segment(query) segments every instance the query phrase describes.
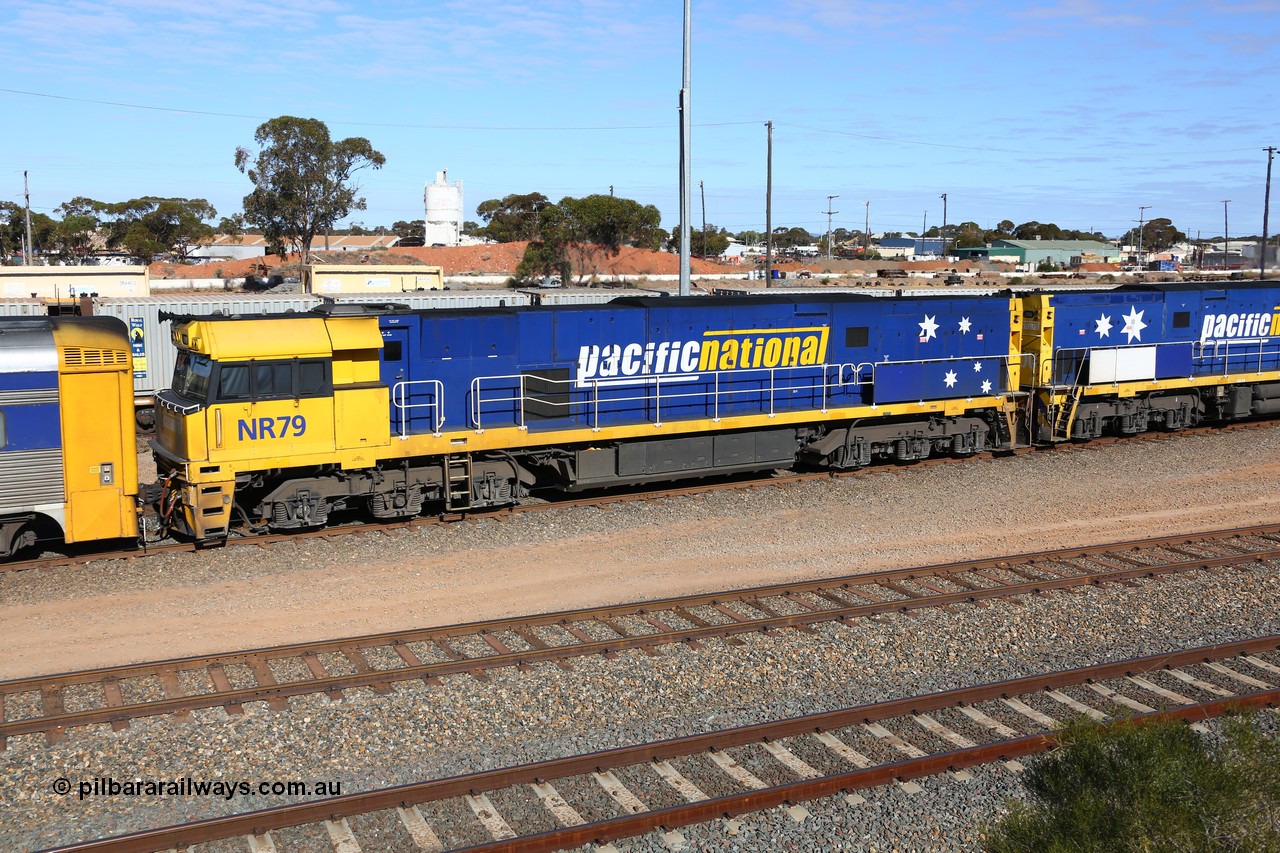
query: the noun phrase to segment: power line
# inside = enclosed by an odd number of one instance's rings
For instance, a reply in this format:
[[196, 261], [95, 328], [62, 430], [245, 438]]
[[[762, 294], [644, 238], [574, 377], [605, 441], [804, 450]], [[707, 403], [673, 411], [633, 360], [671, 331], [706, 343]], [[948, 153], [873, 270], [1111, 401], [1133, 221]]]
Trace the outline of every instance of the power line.
[[[628, 125], [574, 125], [570, 126], [413, 124], [342, 120], [325, 120], [327, 124], [347, 126], [396, 129], [502, 132], [545, 132], [586, 131], [597, 132], [655, 130], [670, 131], [670, 124]], [[886, 136], [779, 122], [774, 122], [776, 126], [889, 143], [955, 150], [1041, 156], [1079, 156], [1080, 150], [1061, 151], [999, 148], [989, 146], [970, 146]], [[0, 87], [0, 92], [31, 97], [140, 110], [218, 118], [232, 118], [263, 122], [276, 117], [188, 109], [76, 97]], [[1221, 149], [1153, 152], [1148, 150], [1119, 151], [1109, 148], [1107, 156], [1150, 156], [1155, 153], [1165, 156], [1198, 154], [1233, 153], [1254, 150], [1250, 148], [1227, 148]], [[704, 128], [716, 127], [759, 126], [759, 119], [698, 123], [692, 126]]]
[[[1000, 148], [989, 146], [969, 146], [899, 138], [790, 124], [778, 122], [777, 125], [803, 130], [897, 144], [903, 144], [955, 150], [1027, 155], [1050, 156], [1079, 156], [1081, 152], [1077, 149], [1058, 152]], [[1165, 156], [1222, 153], [1235, 153], [1254, 150], [1250, 148], [1231, 148], [1210, 150], [1199, 149], [1186, 151], [1143, 151], [1135, 150], [1127, 152], [1108, 149], [1107, 156], [1150, 156], [1157, 153]]]
[[[531, 126], [478, 125], [410, 124], [334, 120], [325, 122], [329, 124], [353, 126], [403, 129], [494, 131], [597, 131], [670, 130], [669, 124], [642, 125]], [[195, 110], [74, 97], [6, 88], [0, 88], [0, 92], [57, 100], [133, 109], [221, 118], [233, 118], [257, 121], [269, 121], [273, 117]], [[758, 121], [742, 121], [701, 123], [696, 126], [707, 127], [746, 125], [758, 125]]]

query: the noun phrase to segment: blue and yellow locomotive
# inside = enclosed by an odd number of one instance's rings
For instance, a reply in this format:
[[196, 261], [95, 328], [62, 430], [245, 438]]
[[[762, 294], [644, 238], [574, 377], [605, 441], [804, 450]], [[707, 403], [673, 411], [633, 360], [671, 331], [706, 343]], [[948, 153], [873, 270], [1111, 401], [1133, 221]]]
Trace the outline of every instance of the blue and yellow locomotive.
[[852, 469], [880, 458], [912, 460], [939, 453], [966, 455], [1009, 445], [1022, 399], [1021, 311], [1010, 297], [895, 299], [832, 294], [826, 297], [624, 298], [599, 306], [431, 311], [332, 307], [299, 317], [191, 318], [174, 322], [179, 361], [172, 389], [159, 395], [155, 452], [168, 497], [161, 511], [172, 526], [201, 541], [225, 537], [237, 512], [252, 524], [279, 530], [322, 525], [333, 511], [361, 508], [382, 519], [511, 504], [535, 489], [567, 491], [805, 465]]
[[[205, 543], [225, 540], [237, 519], [256, 529], [286, 530], [322, 526], [334, 512], [359, 511], [384, 520], [513, 504], [537, 490], [562, 492], [790, 467], [853, 469], [881, 460], [904, 461], [1235, 420], [1280, 413], [1280, 282], [1161, 285], [976, 297], [879, 297], [833, 294], [682, 298], [626, 297], [590, 307], [413, 311], [397, 306], [331, 306], [300, 315], [175, 317], [172, 335], [179, 352], [172, 388], [159, 394], [155, 455], [161, 480], [154, 492], [163, 526]], [[107, 318], [0, 319], [0, 557], [48, 538], [76, 542], [137, 537], [138, 519], [129, 344], [123, 324]]]
[[125, 324], [113, 318], [67, 318], [14, 317], [0, 319], [0, 558], [53, 539], [73, 543], [111, 539], [137, 539], [139, 534], [137, 453], [132, 402], [132, 358]]
[[1280, 412], [1280, 283], [1266, 282], [1233, 282], [1229, 285], [1175, 284], [1128, 286], [1106, 291], [1039, 293], [1023, 296], [1024, 348], [1037, 365], [1026, 389], [1036, 395], [1030, 439], [1038, 443], [1138, 433], [1152, 428], [1171, 430]]

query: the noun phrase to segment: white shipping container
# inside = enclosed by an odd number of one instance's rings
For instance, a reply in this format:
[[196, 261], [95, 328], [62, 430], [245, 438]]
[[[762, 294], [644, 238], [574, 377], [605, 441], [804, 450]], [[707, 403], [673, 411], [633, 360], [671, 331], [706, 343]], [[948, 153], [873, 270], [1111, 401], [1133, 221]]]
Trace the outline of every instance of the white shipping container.
[[336, 303], [349, 304], [392, 304], [405, 305], [415, 310], [461, 308], [525, 307], [531, 304], [530, 295], [519, 291], [503, 290], [471, 291], [396, 292], [375, 294], [335, 294], [324, 298]]
[[0, 316], [48, 316], [48, 309], [43, 301], [35, 299], [0, 298]]

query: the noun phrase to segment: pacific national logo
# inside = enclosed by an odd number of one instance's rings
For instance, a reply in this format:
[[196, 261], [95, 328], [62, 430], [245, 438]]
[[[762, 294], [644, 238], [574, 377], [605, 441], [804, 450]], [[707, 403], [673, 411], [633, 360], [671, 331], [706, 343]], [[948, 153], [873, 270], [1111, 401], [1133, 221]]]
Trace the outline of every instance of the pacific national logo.
[[829, 336], [829, 327], [720, 331], [706, 331], [701, 338], [688, 341], [671, 341], [581, 346], [578, 362], [578, 386], [631, 384], [646, 381], [649, 377], [660, 376], [665, 380], [691, 380], [706, 371], [736, 371], [821, 365], [825, 363]]
[[1275, 314], [1262, 313], [1206, 314], [1202, 324], [1201, 342], [1219, 341], [1235, 339], [1268, 337], [1280, 335], [1280, 307]]

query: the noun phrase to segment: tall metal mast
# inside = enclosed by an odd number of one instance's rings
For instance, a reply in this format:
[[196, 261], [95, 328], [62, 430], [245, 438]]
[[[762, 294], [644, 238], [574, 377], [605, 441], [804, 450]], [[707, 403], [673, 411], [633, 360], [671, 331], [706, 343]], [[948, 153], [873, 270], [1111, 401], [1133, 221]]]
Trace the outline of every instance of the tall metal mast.
[[765, 287], [772, 287], [773, 245], [773, 236], [771, 222], [772, 168], [772, 141], [773, 121], [767, 121], [767, 160], [766, 193], [766, 244], [765, 267]]
[[690, 296], [690, 226], [691, 204], [690, 121], [690, 60], [691, 0], [684, 0], [683, 15], [683, 72], [679, 103], [680, 121], [680, 241], [679, 260], [679, 296]]
[[1276, 149], [1273, 145], [1265, 149], [1268, 155], [1265, 192], [1264, 199], [1264, 213], [1261, 244], [1260, 249], [1260, 257], [1259, 280], [1265, 279], [1266, 263], [1266, 253], [1268, 233], [1269, 207], [1272, 162]]
[[27, 175], [29, 174], [24, 170], [25, 223], [26, 243], [24, 251], [24, 265], [30, 265], [33, 260], [34, 250], [32, 242], [32, 237], [30, 215], [30, 202], [28, 180]]

